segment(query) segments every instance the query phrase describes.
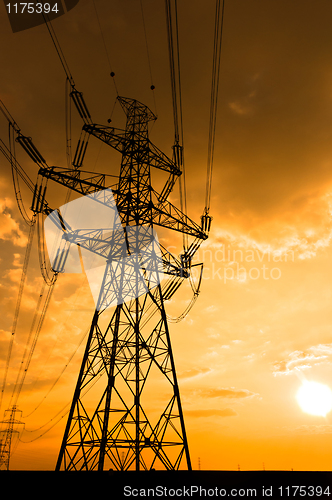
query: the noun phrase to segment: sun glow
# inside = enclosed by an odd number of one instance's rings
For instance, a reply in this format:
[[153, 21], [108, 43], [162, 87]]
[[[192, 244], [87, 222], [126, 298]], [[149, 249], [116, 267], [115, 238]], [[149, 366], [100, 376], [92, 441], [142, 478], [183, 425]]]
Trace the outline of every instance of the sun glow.
[[320, 416], [324, 416], [331, 411], [332, 407], [332, 392], [330, 388], [326, 385], [319, 383], [310, 381], [306, 381], [300, 388], [297, 393], [296, 398], [300, 406], [303, 411], [312, 415]]

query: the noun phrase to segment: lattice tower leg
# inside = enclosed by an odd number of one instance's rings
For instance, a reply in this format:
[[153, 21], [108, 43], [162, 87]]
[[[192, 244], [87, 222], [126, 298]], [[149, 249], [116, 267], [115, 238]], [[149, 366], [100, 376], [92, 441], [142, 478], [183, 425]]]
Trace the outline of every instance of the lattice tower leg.
[[[178, 385], [161, 287], [159, 286], [151, 293], [116, 307], [104, 332], [100, 327], [100, 314], [96, 311], [94, 315], [57, 463], [56, 470], [102, 470], [106, 469], [125, 470], [131, 469], [140, 470], [159, 469], [176, 470], [183, 466], [191, 471], [191, 464]], [[153, 387], [148, 389], [150, 379]], [[91, 403], [90, 393], [95, 399]]]

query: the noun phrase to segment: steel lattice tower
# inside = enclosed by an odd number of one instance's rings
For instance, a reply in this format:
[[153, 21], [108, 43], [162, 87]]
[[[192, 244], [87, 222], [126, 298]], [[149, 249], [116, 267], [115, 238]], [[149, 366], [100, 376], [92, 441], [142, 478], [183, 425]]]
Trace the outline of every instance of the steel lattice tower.
[[18, 410], [16, 405], [13, 405], [11, 408], [5, 411], [5, 420], [1, 421], [0, 424], [5, 424], [6, 426], [2, 432], [0, 430], [0, 471], [3, 466], [3, 470], [9, 470], [9, 466], [13, 437], [19, 438], [19, 426], [24, 426], [24, 423], [21, 421], [16, 419], [17, 412], [22, 417], [22, 412]]
[[[121, 153], [122, 157], [118, 187], [114, 191], [117, 209], [125, 232], [125, 227], [138, 226], [151, 230], [155, 226], [171, 229], [195, 237], [194, 241], [188, 252], [178, 259], [162, 248], [162, 258], [166, 280], [143, 295], [116, 306], [106, 327], [101, 326], [101, 312], [96, 308], [93, 318], [56, 467], [57, 470], [101, 470], [112, 467], [117, 470], [161, 468], [176, 471], [184, 462], [187, 469], [191, 469], [190, 457], [164, 301], [172, 296], [183, 280], [189, 276], [190, 259], [202, 240], [207, 238], [207, 221], [202, 219], [202, 228], [166, 200], [181, 172], [177, 163], [172, 161], [150, 142], [148, 135], [148, 122], [157, 119], [146, 106], [133, 99], [117, 97], [127, 117], [125, 130], [93, 124], [87, 116], [83, 128], [85, 134], [93, 135]], [[42, 167], [39, 173], [43, 176], [70, 187], [81, 194], [91, 193], [104, 187], [105, 179], [102, 175], [86, 179], [74, 161], [75, 172], [70, 174], [53, 167]], [[157, 415], [145, 398], [148, 377], [153, 377], [153, 370], [158, 372], [164, 387], [162, 407]], [[159, 195], [151, 185], [151, 166], [168, 172], [169, 176], [163, 191]], [[108, 285], [112, 282], [111, 263], [106, 268], [100, 300], [108, 294]], [[84, 395], [95, 384], [94, 395], [98, 394], [92, 409]], [[82, 235], [81, 246], [85, 244]]]

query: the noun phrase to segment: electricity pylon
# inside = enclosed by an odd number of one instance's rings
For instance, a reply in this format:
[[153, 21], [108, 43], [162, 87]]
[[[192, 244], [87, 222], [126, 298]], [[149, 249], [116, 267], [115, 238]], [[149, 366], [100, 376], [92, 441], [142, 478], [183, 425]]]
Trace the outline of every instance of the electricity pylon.
[[[57, 470], [102, 470], [107, 466], [118, 470], [160, 468], [171, 470], [178, 469], [183, 459], [191, 470], [190, 456], [164, 301], [170, 298], [184, 279], [189, 276], [190, 249], [181, 261], [162, 249], [164, 272], [168, 279], [163, 287], [159, 285], [142, 296], [116, 306], [108, 325], [104, 330], [100, 326], [100, 312], [96, 309], [93, 318], [56, 467]], [[148, 137], [148, 122], [157, 119], [147, 107], [135, 100], [119, 97], [120, 103], [127, 116], [126, 130], [121, 131], [108, 127], [85, 123], [83, 130], [121, 152], [122, 157], [119, 181], [115, 194], [117, 208], [123, 226], [163, 227], [172, 229], [195, 237], [195, 242], [206, 239], [208, 234], [166, 199], [181, 171], [178, 166], [151, 143]], [[152, 366], [156, 367], [170, 391], [165, 390], [163, 409], [156, 418], [154, 407], [154, 423], [150, 416], [152, 403], [145, 402], [144, 393]], [[167, 171], [170, 175], [160, 196], [151, 186], [151, 166]], [[106, 375], [98, 385], [99, 390], [93, 409], [85, 403], [84, 393], [95, 383], [102, 373]], [[46, 169], [42, 175], [55, 179], [55, 172]], [[58, 182], [65, 183], [59, 177]]]
[[5, 424], [5, 428], [1, 432], [2, 436], [0, 438], [0, 469], [9, 470], [9, 466], [13, 442], [14, 437], [18, 438], [20, 433], [19, 426], [23, 426], [25, 424], [21, 421], [16, 419], [16, 413], [22, 414], [21, 410], [18, 410], [16, 405], [13, 405], [11, 408], [5, 411], [5, 419], [0, 422], [1, 424]]

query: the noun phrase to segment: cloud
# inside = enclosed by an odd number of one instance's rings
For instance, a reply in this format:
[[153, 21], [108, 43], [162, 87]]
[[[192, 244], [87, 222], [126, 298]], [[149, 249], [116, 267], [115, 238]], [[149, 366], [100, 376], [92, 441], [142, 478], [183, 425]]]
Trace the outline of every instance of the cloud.
[[[295, 256], [299, 259], [304, 260], [316, 257], [318, 253], [323, 251], [330, 247], [332, 240], [332, 194], [325, 193], [308, 193], [302, 196], [301, 200], [294, 200], [280, 208], [278, 215], [266, 214], [264, 216], [245, 213], [245, 227], [239, 227], [235, 221], [230, 225], [223, 223], [223, 227], [215, 227], [214, 233], [210, 235], [209, 239], [202, 247], [201, 253], [197, 259], [208, 256], [212, 252], [218, 262], [239, 261], [249, 261], [261, 262], [264, 258], [276, 262], [289, 262], [294, 261]], [[239, 214], [236, 219], [241, 222], [242, 218]]]
[[190, 417], [199, 418], [204, 418], [213, 416], [224, 417], [236, 416], [237, 414], [233, 409], [229, 408], [219, 410], [217, 409], [190, 410], [186, 410], [185, 414]]
[[22, 267], [22, 261], [21, 263], [22, 257], [20, 254], [16, 253], [14, 253], [13, 256], [13, 265], [17, 267]]
[[297, 350], [292, 352], [284, 359], [273, 364], [273, 372], [274, 376], [283, 375], [287, 375], [304, 370], [309, 369], [324, 362], [332, 363], [332, 344], [319, 344], [306, 349], [308, 350], [301, 351]]
[[[289, 227], [287, 231], [287, 235], [278, 235], [271, 238], [268, 237], [269, 241], [260, 241], [260, 234], [255, 238], [233, 231], [233, 232], [217, 229], [215, 238], [212, 237], [209, 242], [209, 247], [216, 252], [220, 252], [224, 251], [225, 259], [226, 262], [229, 255], [231, 259], [235, 255], [234, 248], [243, 249], [243, 260], [249, 259], [250, 255], [249, 252], [255, 252], [251, 258], [254, 261], [262, 261], [265, 254], [271, 261], [278, 262], [282, 262], [293, 261], [295, 253], [299, 259], [303, 260], [315, 257], [319, 251], [329, 247], [332, 240], [332, 229], [329, 224], [323, 227], [314, 229]], [[264, 231], [265, 237], [268, 235], [262, 227], [262, 234]], [[235, 258], [239, 258], [238, 253]], [[217, 254], [219, 259], [221, 255]]]
[[5, 275], [4, 277], [9, 279], [11, 282], [18, 283], [21, 281], [22, 271], [21, 269], [17, 268], [15, 269], [9, 269]]
[[323, 425], [302, 425], [295, 428], [290, 428], [292, 429], [286, 428], [289, 430], [293, 433], [297, 432], [303, 434], [328, 434], [332, 433], [332, 425], [327, 425], [321, 424]]
[[8, 348], [11, 335], [11, 333], [2, 329], [0, 329], [0, 359], [4, 360], [7, 358], [8, 352]]
[[5, 198], [0, 200], [0, 240], [10, 240], [15, 246], [25, 247], [27, 243], [27, 238], [20, 228], [18, 223], [13, 219], [9, 211], [10, 206], [10, 202]]
[[199, 395], [204, 398], [225, 398], [238, 399], [251, 398], [259, 395], [246, 389], [236, 389], [232, 387], [230, 388], [217, 388], [201, 390], [198, 391]]
[[235, 114], [240, 115], [246, 115], [250, 114], [253, 110], [252, 105], [251, 107], [249, 103], [242, 102], [238, 100], [239, 101], [234, 101], [229, 103], [229, 107]]
[[209, 368], [199, 368], [197, 369], [189, 369], [183, 372], [178, 375], [179, 378], [186, 379], [203, 376], [213, 371]]
[[[235, 114], [240, 116], [249, 115], [253, 113], [255, 109], [254, 103], [257, 97], [257, 90], [250, 90], [244, 95], [237, 99], [230, 101], [228, 105], [231, 111]], [[258, 80], [260, 75], [257, 74], [250, 78], [250, 82], [251, 86]]]

